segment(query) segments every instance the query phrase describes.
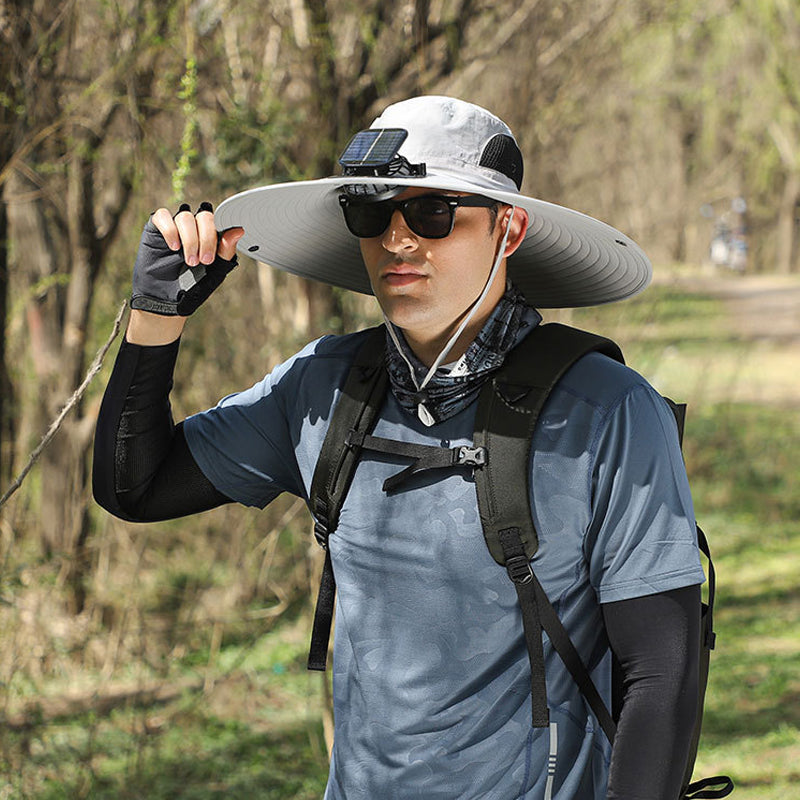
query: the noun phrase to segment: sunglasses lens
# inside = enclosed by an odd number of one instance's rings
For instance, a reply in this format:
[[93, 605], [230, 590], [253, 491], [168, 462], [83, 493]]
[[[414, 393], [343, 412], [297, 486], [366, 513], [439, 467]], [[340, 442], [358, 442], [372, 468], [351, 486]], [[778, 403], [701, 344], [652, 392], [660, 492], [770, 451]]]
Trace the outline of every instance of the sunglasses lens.
[[389, 224], [393, 210], [389, 203], [380, 202], [376, 203], [349, 203], [342, 206], [347, 226], [351, 233], [360, 238], [370, 238], [381, 235]]
[[404, 216], [411, 230], [418, 235], [427, 238], [444, 238], [451, 232], [453, 220], [453, 211], [448, 203], [439, 197], [422, 197], [410, 199], [406, 204]]

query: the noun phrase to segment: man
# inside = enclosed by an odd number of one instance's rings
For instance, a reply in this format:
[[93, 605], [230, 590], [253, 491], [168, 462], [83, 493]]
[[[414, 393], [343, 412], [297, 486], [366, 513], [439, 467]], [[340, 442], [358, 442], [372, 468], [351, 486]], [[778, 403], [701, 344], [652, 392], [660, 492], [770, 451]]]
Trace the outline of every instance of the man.
[[[583, 357], [553, 389], [532, 440], [531, 492], [540, 545], [531, 565], [607, 698], [609, 645], [625, 671], [624, 703], [612, 749], [572, 678], [546, 641], [544, 654], [550, 727], [531, 727], [531, 673], [514, 586], [485, 548], [471, 471], [457, 468], [418, 475], [390, 494], [381, 487], [403, 461], [384, 454], [362, 453], [329, 548], [338, 591], [334, 657], [335, 739], [326, 798], [521, 798], [674, 800], [678, 796], [695, 712], [700, 585], [704, 578], [697, 551], [691, 502], [672, 415], [658, 394], [637, 374], [603, 355]], [[390, 385], [373, 433], [393, 440], [433, 446], [471, 445], [477, 393], [510, 352], [542, 319], [527, 302], [552, 307], [608, 302], [639, 292], [649, 280], [649, 262], [632, 240], [596, 220], [521, 194], [522, 158], [508, 126], [482, 108], [452, 98], [422, 97], [392, 105], [344, 152], [342, 177], [259, 188], [227, 200], [216, 213], [157, 210], [146, 228], [136, 265], [130, 324], [100, 411], [95, 458], [95, 495], [103, 507], [126, 519], [149, 520], [178, 516], [233, 501], [263, 507], [283, 490], [306, 498], [334, 407], [365, 333], [321, 338], [278, 367], [256, 385], [173, 427], [167, 400], [179, 341], [188, 314], [213, 291], [233, 264], [236, 247], [282, 269], [376, 295], [387, 322], [385, 362]]]

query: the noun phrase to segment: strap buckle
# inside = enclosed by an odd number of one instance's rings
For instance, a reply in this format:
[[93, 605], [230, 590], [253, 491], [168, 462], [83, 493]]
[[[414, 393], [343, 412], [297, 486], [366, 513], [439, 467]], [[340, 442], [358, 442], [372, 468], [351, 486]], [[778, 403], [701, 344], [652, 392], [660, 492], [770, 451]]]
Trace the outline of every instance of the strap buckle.
[[455, 464], [476, 467], [481, 467], [485, 465], [487, 461], [487, 457], [486, 448], [481, 446], [477, 447], [466, 446], [462, 446], [457, 448]]

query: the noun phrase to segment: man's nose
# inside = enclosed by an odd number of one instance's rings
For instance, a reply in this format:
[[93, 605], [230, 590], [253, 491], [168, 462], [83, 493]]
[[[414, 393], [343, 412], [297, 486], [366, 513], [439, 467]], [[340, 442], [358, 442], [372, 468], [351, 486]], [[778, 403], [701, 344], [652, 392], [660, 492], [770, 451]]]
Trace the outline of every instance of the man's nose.
[[382, 237], [382, 244], [385, 249], [392, 252], [399, 252], [414, 249], [418, 246], [418, 241], [416, 235], [410, 230], [402, 213], [399, 209], [395, 209], [393, 213], [389, 224]]

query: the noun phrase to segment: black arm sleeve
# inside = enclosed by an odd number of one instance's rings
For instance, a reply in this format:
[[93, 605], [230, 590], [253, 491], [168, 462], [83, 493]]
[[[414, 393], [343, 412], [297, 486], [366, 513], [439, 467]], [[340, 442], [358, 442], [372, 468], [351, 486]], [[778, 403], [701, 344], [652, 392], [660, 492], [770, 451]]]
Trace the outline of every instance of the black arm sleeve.
[[174, 426], [169, 400], [173, 373], [179, 345], [178, 341], [165, 346], [145, 347], [123, 341], [102, 402], [98, 418], [94, 445], [93, 490], [96, 501], [111, 514], [130, 521], [153, 521], [173, 518], [209, 509], [232, 500], [216, 489], [204, 475], [192, 456], [182, 431], [182, 425]]
[[612, 800], [676, 800], [680, 794], [697, 708], [700, 632], [700, 586], [690, 586], [681, 589], [602, 605], [602, 610], [610, 644], [621, 665], [624, 678], [622, 707], [612, 754], [607, 799]]

